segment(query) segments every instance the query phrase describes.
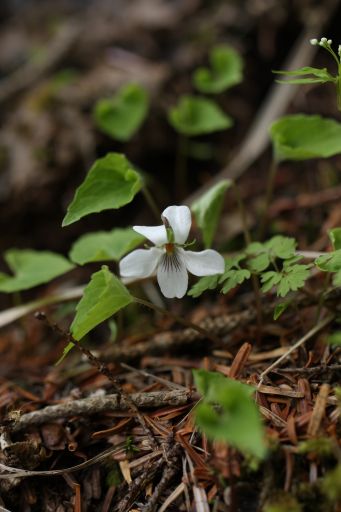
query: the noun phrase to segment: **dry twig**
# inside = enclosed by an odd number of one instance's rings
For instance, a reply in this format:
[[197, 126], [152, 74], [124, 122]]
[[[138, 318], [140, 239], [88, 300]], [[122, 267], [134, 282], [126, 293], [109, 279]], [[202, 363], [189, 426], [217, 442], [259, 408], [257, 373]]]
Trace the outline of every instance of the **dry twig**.
[[265, 370], [261, 373], [260, 377], [259, 386], [261, 385], [266, 375], [279, 365], [283, 361], [293, 352], [303, 345], [306, 341], [312, 337], [330, 323], [331, 323], [334, 318], [334, 315], [329, 315], [316, 325], [310, 330], [301, 338], [284, 354], [273, 363]]
[[131, 409], [131, 401], [133, 401], [136, 407], [146, 409], [169, 405], [175, 406], [182, 405], [188, 402], [190, 398], [190, 392], [186, 390], [173, 390], [171, 391], [157, 391], [146, 393], [137, 393], [130, 395], [128, 401], [125, 395], [120, 396], [115, 394], [104, 396], [97, 396], [74, 400], [70, 400], [61, 404], [48, 406], [42, 409], [24, 414], [14, 423], [11, 430], [17, 432], [26, 429], [31, 426], [49, 422], [59, 418], [63, 418], [86, 415], [87, 416], [107, 411], [127, 410]]

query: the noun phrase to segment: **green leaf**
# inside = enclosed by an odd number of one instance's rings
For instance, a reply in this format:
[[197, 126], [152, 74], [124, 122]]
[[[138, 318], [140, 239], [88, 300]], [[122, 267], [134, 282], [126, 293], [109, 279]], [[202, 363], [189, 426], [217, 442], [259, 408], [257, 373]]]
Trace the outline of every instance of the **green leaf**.
[[283, 259], [287, 259], [291, 258], [295, 255], [295, 251], [297, 243], [294, 238], [286, 237], [279, 235], [272, 238], [266, 242], [265, 247], [270, 250], [271, 254], [276, 257]]
[[258, 242], [252, 242], [246, 247], [245, 252], [248, 255], [257, 255], [262, 253], [267, 252], [267, 247], [264, 243]]
[[141, 189], [142, 183], [140, 175], [134, 170], [132, 164], [128, 161], [124, 155], [117, 153], [108, 153], [105, 157], [98, 159], [91, 168], [83, 183], [77, 189], [73, 200], [70, 204], [62, 225], [67, 226], [92, 213], [96, 213], [108, 209], [117, 209], [131, 202], [136, 194]]
[[90, 262], [110, 260], [118, 261], [127, 253], [134, 249], [144, 241], [144, 237], [135, 232], [133, 229], [128, 228], [124, 229], [116, 229], [106, 232], [104, 231], [86, 234], [80, 237], [73, 245], [69, 253], [70, 259], [74, 262], [81, 265]]
[[297, 454], [308, 454], [317, 455], [321, 457], [329, 457], [333, 455], [335, 448], [332, 438], [326, 437], [316, 437], [318, 438], [309, 439], [300, 442], [297, 447]]
[[289, 301], [285, 302], [283, 302], [276, 305], [274, 310], [273, 319], [276, 320], [281, 316], [290, 305], [292, 303]]
[[11, 249], [4, 253], [4, 259], [14, 274], [14, 277], [3, 273], [0, 274], [0, 291], [10, 293], [25, 290], [46, 283], [59, 276], [73, 269], [74, 265], [70, 263], [67, 259], [60, 255], [49, 251], [36, 251], [28, 249], [21, 250], [19, 249]]
[[224, 196], [226, 191], [233, 183], [229, 180], [221, 180], [192, 204], [191, 208], [198, 226], [202, 231], [204, 244], [206, 248], [211, 247], [214, 236], [218, 223], [223, 204]]
[[247, 267], [253, 272], [264, 272], [269, 266], [272, 260], [278, 258], [284, 260], [295, 258], [295, 261], [301, 257], [295, 255], [296, 243], [295, 239], [278, 235], [272, 238], [265, 243], [254, 242], [248, 245], [245, 252], [249, 257], [247, 263]]
[[298, 69], [290, 71], [273, 71], [273, 73], [290, 77], [295, 76], [313, 75], [313, 77], [301, 78], [292, 79], [284, 80], [275, 80], [279, 83], [290, 84], [299, 84], [318, 83], [335, 82], [335, 78], [328, 72], [326, 68], [303, 67]]
[[335, 509], [337, 510], [339, 504], [341, 499], [341, 488], [340, 484], [341, 480], [341, 463], [339, 462], [334, 469], [327, 472], [323, 478], [321, 483], [321, 487], [323, 492], [331, 503], [335, 503]]
[[200, 68], [195, 71], [193, 78], [193, 82], [195, 86], [200, 92], [205, 93], [218, 94], [235, 85], [239, 84], [243, 78], [242, 70], [243, 66], [243, 62], [239, 54], [232, 48], [228, 46], [217, 46], [211, 50], [209, 59], [211, 68]]
[[321, 270], [323, 271], [332, 272], [337, 272], [341, 271], [341, 249], [332, 252], [331, 253], [319, 256], [315, 261], [316, 266]]
[[249, 259], [247, 263], [248, 268], [253, 272], [258, 272], [256, 273], [263, 272], [270, 265], [270, 261], [269, 256], [267, 253], [263, 253], [259, 254], [253, 258]]
[[327, 80], [319, 78], [314, 78], [310, 77], [312, 78], [302, 78], [283, 80], [276, 80], [277, 83], [284, 84], [297, 85], [316, 84], [325, 83], [331, 81], [335, 81], [333, 80]]
[[262, 287], [262, 291], [266, 293], [266, 292], [270, 290], [281, 281], [281, 273], [273, 271], [269, 271], [264, 273], [261, 276]]
[[283, 491], [277, 492], [272, 493], [268, 500], [264, 504], [262, 512], [303, 512], [302, 506], [293, 495]]
[[243, 283], [243, 282], [251, 277], [250, 271], [246, 269], [232, 269], [225, 272], [219, 279], [219, 283], [225, 283], [221, 290], [221, 292], [225, 294], [227, 293], [238, 285]]
[[281, 272], [271, 271], [266, 272], [261, 275], [262, 289], [263, 292], [268, 292], [274, 285], [277, 289], [277, 296], [284, 297], [291, 291], [295, 291], [304, 286], [306, 280], [310, 275], [310, 271], [311, 265], [291, 264], [293, 263], [289, 260], [284, 262], [283, 268]]
[[94, 116], [97, 126], [106, 134], [117, 140], [124, 142], [132, 138], [143, 122], [147, 114], [149, 105], [149, 100], [147, 92], [141, 85], [132, 83], [122, 87], [113, 98], [101, 99], [96, 103], [94, 111]]
[[225, 273], [211, 276], [207, 276], [200, 278], [187, 294], [196, 298], [200, 296], [205, 291], [216, 288], [219, 283], [226, 281], [224, 288], [222, 289], [223, 293], [226, 293], [233, 288], [240, 284], [251, 276], [250, 272], [246, 269], [241, 269], [238, 263], [246, 258], [245, 254], [241, 253], [225, 259]]
[[195, 298], [199, 297], [202, 293], [208, 290], [215, 289], [217, 286], [219, 281], [220, 275], [219, 273], [218, 275], [206, 276], [199, 279], [191, 288], [188, 293], [188, 295], [193, 297]]
[[337, 346], [341, 346], [341, 331], [338, 331], [328, 336], [326, 340], [329, 344]]
[[78, 304], [76, 310], [76, 315], [71, 326], [71, 333], [76, 340], [80, 340], [91, 330], [105, 320], [109, 318], [121, 309], [134, 301], [133, 297], [119, 279], [110, 272], [107, 266], [102, 266], [101, 270], [93, 274], [89, 283], [86, 287], [82, 298]]
[[281, 297], [285, 297], [290, 291], [296, 291], [300, 288], [304, 286], [306, 280], [310, 275], [310, 265], [302, 265], [296, 264], [287, 269], [286, 275], [283, 276], [278, 286], [277, 295]]
[[338, 227], [333, 229], [328, 232], [330, 240], [331, 240], [333, 247], [334, 250], [340, 250], [341, 248], [341, 227]]
[[285, 116], [274, 122], [271, 127], [270, 132], [274, 150], [274, 154], [277, 161], [290, 160], [303, 160], [315, 158], [327, 158], [341, 153], [341, 124], [332, 119], [328, 119], [317, 116], [313, 116], [298, 114]]
[[340, 271], [336, 273], [335, 273], [333, 277], [333, 285], [337, 287], [341, 286], [341, 271]]
[[[193, 370], [194, 379], [199, 392], [203, 394], [203, 399], [195, 409], [195, 417], [197, 425], [210, 439], [224, 441], [234, 446], [245, 454], [252, 454], [259, 458], [264, 458], [266, 454], [263, 426], [257, 407], [252, 397], [254, 389], [236, 380], [229, 379], [218, 373], [201, 370]], [[215, 405], [219, 406], [218, 410]]]
[[244, 260], [245, 260], [246, 256], [244, 253], [241, 253], [225, 258], [225, 271], [231, 270], [233, 268], [240, 269], [239, 263]]
[[193, 136], [205, 134], [226, 129], [232, 126], [232, 119], [224, 113], [216, 103], [205, 98], [190, 96], [182, 96], [177, 106], [172, 108], [169, 113], [169, 121], [176, 131], [187, 136]]

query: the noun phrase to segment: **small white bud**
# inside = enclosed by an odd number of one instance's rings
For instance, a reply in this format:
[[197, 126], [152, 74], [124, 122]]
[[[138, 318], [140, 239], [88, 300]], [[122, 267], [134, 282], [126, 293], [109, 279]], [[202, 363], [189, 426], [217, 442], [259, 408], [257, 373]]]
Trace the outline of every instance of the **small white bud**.
[[324, 44], [327, 43], [327, 38], [326, 37], [322, 37], [320, 41], [320, 44]]
[[338, 48], [338, 53], [341, 58], [341, 45], [339, 45]]
[[311, 39], [310, 40], [310, 44], [314, 46], [318, 44], [318, 40], [315, 38]]
[[331, 45], [332, 44], [332, 40], [330, 39], [327, 41], [328, 45]]

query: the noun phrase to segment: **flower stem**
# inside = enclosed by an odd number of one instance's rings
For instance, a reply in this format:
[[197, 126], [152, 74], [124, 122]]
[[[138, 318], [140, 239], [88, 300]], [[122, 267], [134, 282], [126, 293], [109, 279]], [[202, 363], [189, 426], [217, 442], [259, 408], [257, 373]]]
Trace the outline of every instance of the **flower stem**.
[[147, 186], [144, 183], [141, 190], [145, 200], [153, 214], [159, 223], [161, 215], [161, 214], [157, 205]]
[[337, 107], [340, 112], [341, 110], [341, 64], [339, 67], [339, 74], [336, 80], [337, 99]]
[[258, 235], [259, 241], [263, 239], [266, 229], [266, 225], [268, 218], [268, 212], [272, 198], [273, 194], [275, 180], [277, 172], [278, 163], [277, 160], [273, 157], [271, 164], [267, 181], [267, 184], [265, 200], [260, 222], [259, 237]]
[[187, 170], [188, 172], [187, 163], [188, 140], [186, 136], [179, 134], [177, 148], [176, 153], [175, 176], [175, 194], [178, 199], [180, 199], [186, 195], [187, 189]]
[[211, 340], [215, 344], [220, 344], [221, 342], [220, 338], [212, 334], [205, 329], [191, 322], [186, 320], [182, 317], [175, 314], [148, 301], [134, 296], [134, 302], [141, 305], [145, 306], [159, 313], [166, 315], [170, 317], [175, 321], [183, 325], [188, 328], [194, 329], [195, 330], [205, 337]]

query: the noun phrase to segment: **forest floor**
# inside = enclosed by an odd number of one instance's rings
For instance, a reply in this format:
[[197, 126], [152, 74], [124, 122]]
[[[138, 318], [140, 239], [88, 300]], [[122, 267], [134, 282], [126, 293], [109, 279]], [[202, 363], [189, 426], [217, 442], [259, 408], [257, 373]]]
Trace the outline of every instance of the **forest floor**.
[[[0, 510], [15, 512], [168, 511], [295, 512], [333, 512], [341, 510], [341, 503], [329, 496], [341, 480], [340, 473], [331, 481], [328, 495], [323, 478], [340, 464], [340, 432], [338, 400], [333, 390], [341, 377], [341, 352], [324, 343], [328, 334], [337, 328], [334, 314], [339, 310], [340, 294], [334, 292], [321, 310], [320, 297], [325, 285], [324, 275], [314, 274], [296, 301], [277, 321], [272, 320], [276, 297], [270, 292], [262, 301], [262, 326], [257, 321], [255, 300], [251, 289], [243, 285], [218, 298], [210, 292], [195, 300], [168, 301], [168, 309], [207, 329], [220, 340], [215, 343], [189, 328], [179, 327], [174, 321], [136, 306], [120, 318], [116, 338], [107, 326], [97, 328], [82, 347], [75, 348], [61, 364], [56, 366], [65, 346], [76, 303], [71, 300], [52, 305], [10, 321], [8, 312], [32, 301], [64, 293], [86, 283], [95, 267], [89, 264], [52, 283], [14, 297], [3, 294], [0, 298]], [[140, 198], [123, 210], [100, 213], [62, 230], [61, 223], [69, 201], [95, 159], [111, 151], [121, 152], [151, 175], [151, 189], [161, 206], [187, 203], [194, 194], [211, 184], [214, 177], [237, 177], [251, 230], [256, 230], [259, 207], [263, 202], [271, 158], [267, 129], [272, 119], [285, 113], [302, 112], [336, 117], [334, 96], [329, 88], [294, 88], [281, 106], [274, 102], [272, 69], [280, 69], [304, 48], [303, 38], [337, 35], [341, 20], [341, 9], [336, 1], [317, 7], [314, 2], [289, 0], [225, 2], [144, 0], [34, 2], [3, 2], [0, 38], [0, 79], [1, 127], [0, 160], [0, 205], [1, 253], [11, 247], [67, 252], [72, 242], [83, 233], [136, 224], [155, 223]], [[222, 97], [221, 104], [236, 123], [228, 132], [199, 138], [199, 142], [215, 150], [205, 159], [190, 157], [188, 179], [180, 191], [173, 182], [177, 138], [167, 122], [166, 112], [180, 94], [193, 91], [190, 77], [194, 68], [207, 60], [208, 51], [215, 43], [228, 42], [241, 53], [245, 62], [245, 81]], [[282, 164], [276, 180], [274, 197], [268, 214], [267, 235], [295, 236], [301, 251], [329, 251], [328, 230], [341, 225], [341, 157], [326, 160]], [[270, 452], [265, 462], [257, 464], [224, 443], [210, 442], [196, 430], [192, 411], [200, 398], [193, 384], [192, 370], [200, 368], [215, 371], [255, 386], [255, 398], [264, 421]], [[91, 113], [95, 100], [113, 93], [126, 81], [140, 82], [151, 92], [151, 112], [142, 130], [129, 143], [115, 143], [96, 129]], [[242, 224], [235, 199], [229, 195], [225, 205], [216, 242], [225, 251], [232, 251], [243, 243]], [[306, 53], [300, 65], [326, 66], [324, 54]], [[272, 370], [269, 366], [303, 338], [301, 345]]]

